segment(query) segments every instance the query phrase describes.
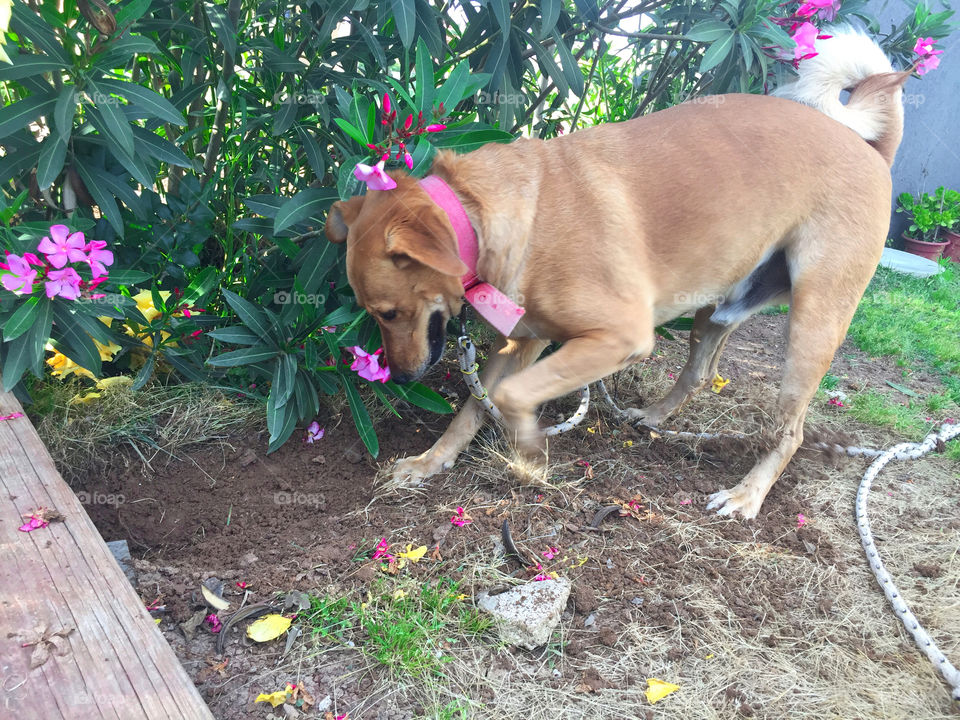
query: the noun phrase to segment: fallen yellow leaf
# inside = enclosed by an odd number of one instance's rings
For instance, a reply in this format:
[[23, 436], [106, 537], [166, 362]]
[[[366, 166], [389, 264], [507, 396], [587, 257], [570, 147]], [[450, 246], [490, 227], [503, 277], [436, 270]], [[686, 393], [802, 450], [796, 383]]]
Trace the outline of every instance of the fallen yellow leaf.
[[291, 619], [278, 614], [268, 614], [252, 623], [247, 629], [247, 636], [251, 639], [257, 642], [266, 642], [274, 639], [284, 634], [289, 628], [292, 622]]
[[392, 596], [394, 600], [398, 600], [402, 599], [406, 597], [406, 593], [403, 589], [399, 589], [394, 592]]
[[267, 694], [266, 693], [262, 693], [256, 698], [255, 703], [264, 702], [269, 702], [273, 707], [277, 707], [285, 702], [287, 695], [287, 691], [283, 690]]
[[647, 678], [648, 688], [645, 692], [648, 701], [653, 704], [661, 700], [672, 693], [680, 689], [680, 686], [654, 678]]
[[423, 558], [427, 551], [427, 546], [421, 546], [415, 549], [412, 549], [412, 545], [408, 544], [406, 551], [397, 553], [397, 557], [409, 559], [413, 563], [417, 563]]

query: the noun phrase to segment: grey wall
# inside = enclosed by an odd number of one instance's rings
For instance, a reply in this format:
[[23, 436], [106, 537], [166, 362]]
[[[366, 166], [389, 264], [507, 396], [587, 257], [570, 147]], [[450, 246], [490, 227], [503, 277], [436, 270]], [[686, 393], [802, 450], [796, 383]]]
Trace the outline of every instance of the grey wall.
[[[892, 169], [894, 193], [893, 200], [902, 192], [931, 192], [941, 185], [960, 190], [960, 32], [955, 32], [950, 36], [937, 45], [944, 50], [939, 67], [921, 78], [911, 77], [904, 88], [905, 114], [904, 136]], [[882, 32], [889, 32], [891, 25], [896, 25], [911, 12], [911, 7], [901, 0], [871, 0], [866, 9], [879, 18]], [[891, 212], [891, 237], [899, 238], [906, 225], [905, 217]], [[960, 12], [951, 19], [960, 20]]]

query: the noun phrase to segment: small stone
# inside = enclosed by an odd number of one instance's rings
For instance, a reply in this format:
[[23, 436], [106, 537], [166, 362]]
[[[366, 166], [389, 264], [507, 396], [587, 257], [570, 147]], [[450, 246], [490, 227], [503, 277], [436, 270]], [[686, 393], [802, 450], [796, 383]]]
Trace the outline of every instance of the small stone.
[[301, 717], [301, 712], [297, 708], [290, 704], [284, 703], [282, 706], [284, 714], [284, 717], [293, 720], [297, 718]]
[[239, 462], [242, 467], [246, 467], [258, 461], [257, 453], [251, 449], [247, 449], [245, 453], [239, 458]]
[[638, 606], [642, 606], [645, 600], [641, 597], [637, 596], [638, 597], [634, 597], [631, 601], [634, 605]]
[[329, 709], [332, 705], [332, 698], [330, 695], [326, 695], [325, 697], [318, 702], [314, 708], [314, 711], [319, 714]]
[[352, 448], [349, 448], [344, 451], [344, 458], [349, 462], [353, 464], [357, 464], [361, 462], [364, 457], [362, 453], [356, 449]]
[[478, 607], [491, 615], [503, 642], [532, 650], [547, 643], [559, 622], [571, 590], [571, 583], [565, 578], [533, 581], [494, 596], [485, 591], [478, 593]]
[[240, 559], [240, 565], [243, 567], [248, 567], [258, 562], [258, 557], [252, 552], [246, 552]]
[[592, 627], [596, 622], [596, 617], [595, 613], [591, 613], [584, 621], [584, 627], [587, 628]]

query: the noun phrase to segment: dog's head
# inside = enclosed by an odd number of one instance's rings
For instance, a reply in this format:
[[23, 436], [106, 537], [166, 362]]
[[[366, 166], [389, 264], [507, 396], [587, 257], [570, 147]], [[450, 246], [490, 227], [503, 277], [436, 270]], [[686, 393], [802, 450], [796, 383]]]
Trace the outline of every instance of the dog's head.
[[442, 356], [445, 343], [445, 327], [448, 319], [460, 311], [463, 289], [460, 279], [468, 269], [459, 256], [456, 236], [448, 218], [409, 175], [391, 172], [398, 186], [390, 191], [370, 191], [365, 195], [334, 203], [327, 217], [325, 232], [330, 241], [347, 243], [347, 275], [358, 301], [376, 320], [381, 330], [386, 358], [393, 379], [400, 383], [416, 380]]

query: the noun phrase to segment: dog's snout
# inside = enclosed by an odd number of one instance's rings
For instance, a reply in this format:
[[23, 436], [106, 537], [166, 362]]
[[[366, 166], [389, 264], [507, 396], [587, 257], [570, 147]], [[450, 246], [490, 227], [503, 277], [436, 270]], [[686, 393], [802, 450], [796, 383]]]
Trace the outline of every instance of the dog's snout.
[[395, 372], [391, 370], [391, 379], [395, 382], [399, 384], [405, 384], [410, 382], [414, 380], [415, 378], [414, 374], [405, 372]]

